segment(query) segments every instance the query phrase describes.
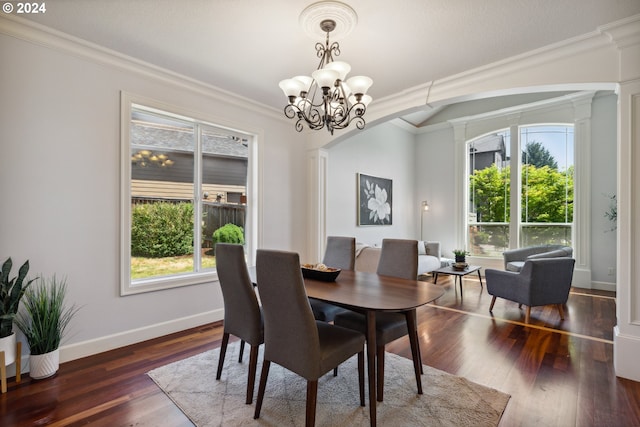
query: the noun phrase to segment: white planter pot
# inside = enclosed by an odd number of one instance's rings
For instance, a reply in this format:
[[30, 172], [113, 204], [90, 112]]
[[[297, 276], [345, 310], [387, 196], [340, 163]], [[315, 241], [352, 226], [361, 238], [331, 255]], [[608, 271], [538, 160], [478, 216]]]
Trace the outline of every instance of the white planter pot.
[[30, 367], [29, 374], [32, 379], [43, 379], [51, 376], [55, 374], [59, 367], [59, 349], [54, 350], [54, 351], [40, 355], [30, 355], [29, 362]]
[[16, 334], [15, 332], [7, 337], [0, 338], [0, 351], [4, 351], [5, 355], [5, 366], [11, 365], [15, 362], [16, 356]]

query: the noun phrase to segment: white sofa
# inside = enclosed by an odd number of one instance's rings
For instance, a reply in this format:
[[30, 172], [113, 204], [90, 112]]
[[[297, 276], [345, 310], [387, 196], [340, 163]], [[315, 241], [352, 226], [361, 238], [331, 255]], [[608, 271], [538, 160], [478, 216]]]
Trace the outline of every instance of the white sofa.
[[[441, 267], [442, 263], [441, 258], [440, 242], [418, 241], [418, 275], [423, 275]], [[356, 243], [356, 250], [355, 271], [376, 272], [381, 251], [381, 247], [374, 247], [360, 243]]]

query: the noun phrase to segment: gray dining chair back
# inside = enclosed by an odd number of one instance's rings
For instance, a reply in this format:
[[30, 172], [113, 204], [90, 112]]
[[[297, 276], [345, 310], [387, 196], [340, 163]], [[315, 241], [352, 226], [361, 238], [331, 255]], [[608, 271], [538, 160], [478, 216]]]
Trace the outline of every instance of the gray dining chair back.
[[[383, 401], [384, 389], [384, 349], [386, 344], [404, 336], [409, 335], [418, 392], [422, 395], [422, 388], [420, 376], [423, 370], [420, 354], [420, 350], [416, 327], [417, 316], [415, 309], [400, 313], [392, 312], [381, 312], [376, 315], [376, 329], [377, 391], [378, 401]], [[376, 274], [411, 280], [417, 280], [418, 257], [417, 240], [401, 239], [383, 239], [380, 258]], [[367, 329], [367, 322], [364, 314], [352, 311], [335, 315], [334, 324], [365, 333]]]
[[230, 334], [241, 339], [239, 361], [242, 361], [244, 346], [245, 341], [251, 346], [246, 398], [247, 405], [252, 402], [255, 380], [259, 346], [264, 342], [262, 313], [248, 271], [243, 246], [235, 244], [218, 243], [215, 248], [217, 272], [223, 296], [224, 308], [224, 329], [216, 377], [218, 381], [221, 377]]
[[417, 240], [403, 239], [383, 239], [382, 244], [380, 258], [377, 270], [377, 274], [413, 280], [417, 280], [418, 264], [418, 257]]
[[267, 381], [270, 365], [273, 362], [301, 376], [307, 380], [306, 426], [314, 426], [318, 379], [323, 375], [357, 353], [360, 391], [360, 404], [364, 407], [364, 334], [315, 320], [306, 293], [300, 267], [300, 261], [297, 253], [262, 249], [256, 253], [256, 269], [258, 289], [263, 308], [265, 328], [265, 340], [264, 357], [254, 418], [259, 418]]
[[355, 262], [355, 255], [356, 241], [354, 237], [336, 236], [328, 236], [324, 257], [322, 262], [327, 266], [344, 270], [354, 270]]
[[[344, 270], [354, 270], [355, 260], [355, 249], [356, 243], [354, 237], [336, 236], [328, 236], [324, 257], [322, 262], [327, 266]], [[322, 301], [311, 299], [310, 303], [313, 313], [315, 319], [330, 322], [334, 320], [336, 315], [345, 311], [345, 309], [329, 303]]]

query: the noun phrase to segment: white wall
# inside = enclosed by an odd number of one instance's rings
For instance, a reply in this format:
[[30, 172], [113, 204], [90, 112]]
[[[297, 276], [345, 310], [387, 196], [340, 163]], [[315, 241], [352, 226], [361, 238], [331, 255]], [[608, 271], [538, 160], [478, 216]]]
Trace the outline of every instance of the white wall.
[[614, 284], [617, 276], [609, 274], [609, 268], [616, 268], [616, 232], [611, 230], [612, 223], [603, 215], [609, 210], [609, 195], [616, 194], [617, 162], [617, 134], [616, 130], [617, 116], [617, 95], [610, 95], [605, 97], [595, 97], [592, 106], [591, 140], [592, 156], [591, 174], [592, 210], [591, 220], [592, 244], [591, 252], [592, 272], [592, 281], [595, 288], [605, 288], [609, 284]]
[[[355, 236], [357, 241], [371, 245], [380, 245], [383, 238], [389, 237], [418, 239], [418, 232], [415, 227], [419, 206], [415, 201], [414, 190], [415, 185], [414, 170], [415, 145], [413, 135], [388, 123], [373, 127], [369, 127], [352, 137], [328, 149], [328, 160], [327, 235], [336, 235]], [[357, 226], [357, 172], [393, 180], [393, 224], [382, 226]]]
[[0, 194], [3, 204], [0, 226], [0, 258], [12, 257], [15, 265], [29, 259], [32, 274], [68, 276], [68, 300], [83, 307], [71, 324], [69, 336], [60, 352], [63, 361], [210, 321], [222, 319], [222, 298], [217, 282], [124, 297], [119, 296], [120, 122], [120, 94], [122, 90], [158, 100], [258, 134], [261, 153], [259, 183], [262, 189], [258, 222], [263, 225], [258, 245], [304, 252], [307, 245], [304, 235], [305, 207], [295, 202], [305, 198], [304, 168], [305, 150], [291, 124], [268, 110], [175, 75], [92, 49], [73, 40], [59, 38], [0, 18], [0, 144]]
[[[435, 131], [416, 135], [416, 155], [414, 161], [417, 165], [416, 172], [416, 200], [428, 200], [430, 210], [424, 214], [423, 230], [424, 240], [440, 241], [441, 245], [441, 255], [446, 258], [453, 258], [452, 250], [458, 248], [456, 241], [456, 218], [453, 214], [456, 203], [455, 160], [454, 162], [455, 151], [453, 129], [449, 127], [441, 128]], [[420, 222], [418, 217], [418, 228]]]

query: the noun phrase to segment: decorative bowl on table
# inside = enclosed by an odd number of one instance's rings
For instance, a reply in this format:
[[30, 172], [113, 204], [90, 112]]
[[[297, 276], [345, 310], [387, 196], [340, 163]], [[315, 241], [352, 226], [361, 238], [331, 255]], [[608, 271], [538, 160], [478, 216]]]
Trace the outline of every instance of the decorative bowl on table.
[[302, 274], [304, 278], [328, 282], [332, 282], [336, 280], [341, 270], [336, 268], [329, 267], [323, 264], [302, 264], [301, 266]]
[[452, 268], [455, 270], [461, 271], [465, 270], [468, 266], [469, 265], [465, 262], [457, 262], [452, 265]]

